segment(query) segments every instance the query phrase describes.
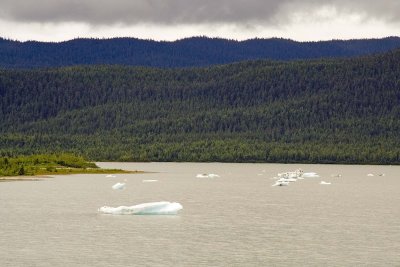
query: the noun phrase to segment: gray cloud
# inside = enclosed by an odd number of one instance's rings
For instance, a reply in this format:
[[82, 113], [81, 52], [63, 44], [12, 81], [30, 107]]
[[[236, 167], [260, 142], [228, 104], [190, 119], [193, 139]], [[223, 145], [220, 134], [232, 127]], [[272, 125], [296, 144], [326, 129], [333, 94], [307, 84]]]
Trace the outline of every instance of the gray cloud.
[[129, 25], [140, 23], [167, 24], [225, 23], [249, 24], [254, 23], [289, 23], [292, 15], [297, 12], [307, 12], [312, 15], [316, 9], [326, 6], [335, 8], [339, 14], [346, 13], [357, 13], [369, 18], [378, 18], [389, 22], [400, 21], [400, 0], [394, 0], [282, 0], [1, 0], [0, 7], [0, 18], [12, 21], [53, 23], [64, 22], [82, 22], [94, 25], [103, 25], [115, 23], [121, 23]]

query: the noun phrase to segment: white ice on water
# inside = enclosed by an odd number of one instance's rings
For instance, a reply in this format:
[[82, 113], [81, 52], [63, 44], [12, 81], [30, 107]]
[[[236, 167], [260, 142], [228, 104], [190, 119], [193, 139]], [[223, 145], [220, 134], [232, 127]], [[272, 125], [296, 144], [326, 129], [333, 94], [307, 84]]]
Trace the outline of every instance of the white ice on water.
[[110, 175], [106, 175], [106, 178], [115, 178], [116, 176], [111, 174]]
[[304, 178], [316, 178], [320, 177], [317, 173], [313, 172], [305, 172], [307, 173], [303, 173], [302, 176]]
[[145, 179], [147, 180], [142, 180], [143, 183], [149, 183], [154, 182], [158, 182], [158, 180], [152, 179]]
[[271, 186], [288, 186], [289, 184], [289, 182], [287, 181], [279, 181], [279, 180], [274, 184]]
[[125, 189], [126, 185], [125, 183], [119, 183], [119, 182], [115, 184], [112, 186], [112, 189], [117, 190], [121, 190]]
[[180, 209], [184, 209], [180, 203], [174, 202], [160, 201], [162, 202], [153, 202], [140, 204], [132, 206], [128, 206], [112, 207], [104, 206], [98, 209], [98, 211], [105, 214], [120, 215], [176, 215]]
[[295, 182], [298, 180], [302, 180], [306, 178], [316, 178], [321, 177], [315, 172], [308, 172], [304, 173], [301, 169], [297, 169], [297, 170], [289, 172], [278, 173], [278, 177], [271, 178], [274, 179], [278, 179], [275, 184], [271, 185], [274, 186], [284, 186], [289, 185], [289, 182]]
[[217, 174], [209, 173], [211, 174], [197, 174], [196, 177], [199, 178], [212, 178], [221, 177]]
[[321, 181], [320, 184], [323, 185], [331, 185], [331, 182], [329, 182]]
[[375, 175], [371, 173], [370, 173], [368, 174], [367, 175], [367, 176], [372, 177]]

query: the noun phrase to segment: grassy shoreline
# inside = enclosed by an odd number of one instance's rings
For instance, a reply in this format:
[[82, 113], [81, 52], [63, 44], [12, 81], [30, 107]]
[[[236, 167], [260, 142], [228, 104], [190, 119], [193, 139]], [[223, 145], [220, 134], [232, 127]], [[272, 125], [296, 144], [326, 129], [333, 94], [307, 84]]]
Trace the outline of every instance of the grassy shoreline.
[[3, 182], [21, 181], [39, 181], [47, 178], [51, 178], [51, 176], [39, 175], [37, 176], [8, 176], [0, 177], [0, 183]]
[[140, 171], [129, 171], [117, 169], [105, 169], [99, 168], [95, 163], [90, 162], [83, 158], [69, 154], [62, 154], [56, 155], [50, 154], [52, 155], [36, 155], [12, 157], [0, 157], [0, 181], [15, 181], [38, 180], [45, 178], [50, 178], [50, 176], [58, 175], [81, 174], [105, 174], [128, 173], [144, 173]]

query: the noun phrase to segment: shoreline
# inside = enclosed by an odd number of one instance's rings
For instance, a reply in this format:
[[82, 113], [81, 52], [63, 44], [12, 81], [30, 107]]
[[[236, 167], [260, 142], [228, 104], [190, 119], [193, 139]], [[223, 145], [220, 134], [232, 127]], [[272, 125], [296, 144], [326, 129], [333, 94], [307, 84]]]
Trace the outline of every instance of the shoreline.
[[41, 174], [37, 175], [31, 175], [23, 176], [25, 175], [17, 176], [0, 176], [0, 183], [3, 182], [24, 181], [41, 181], [48, 178], [54, 178], [54, 176], [65, 175], [69, 175], [90, 174], [139, 174], [148, 173], [144, 171], [126, 171], [122, 170], [114, 171], [116, 170], [109, 172], [96, 172], [68, 173], [54, 173], [46, 175]]
[[31, 175], [27, 176], [0, 176], [0, 183], [3, 182], [23, 181], [41, 181], [47, 178], [53, 178], [52, 176], [48, 175], [40, 175], [34, 176]]

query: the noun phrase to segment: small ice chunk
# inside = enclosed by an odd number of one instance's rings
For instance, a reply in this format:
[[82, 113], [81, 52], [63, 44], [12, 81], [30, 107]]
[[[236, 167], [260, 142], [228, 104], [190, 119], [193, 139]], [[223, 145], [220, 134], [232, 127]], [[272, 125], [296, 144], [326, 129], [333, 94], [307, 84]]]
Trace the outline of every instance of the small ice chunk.
[[303, 173], [302, 176], [302, 177], [307, 178], [316, 178], [320, 177], [317, 173], [313, 172], [305, 172], [307, 173]]
[[125, 183], [119, 183], [119, 182], [115, 184], [112, 186], [112, 189], [117, 190], [121, 190], [125, 189], [126, 185]]
[[366, 175], [369, 177], [373, 177], [375, 175], [371, 173], [370, 173]]
[[132, 206], [128, 206], [112, 207], [104, 206], [98, 209], [99, 213], [118, 215], [176, 215], [180, 209], [184, 209], [180, 203], [174, 202], [160, 201], [162, 202], [153, 202], [140, 204]]
[[105, 178], [115, 178], [117, 176], [110, 174], [105, 176], [107, 177]]
[[152, 179], [145, 179], [147, 180], [142, 180], [143, 183], [149, 183], [154, 182], [158, 182], [158, 180]]
[[331, 182], [329, 182], [321, 181], [320, 184], [323, 185], [331, 185]]
[[217, 174], [209, 173], [211, 174], [197, 174], [196, 177], [199, 178], [212, 178], [221, 177]]
[[281, 181], [279, 180], [274, 184], [271, 186], [288, 186], [289, 185], [289, 181]]

